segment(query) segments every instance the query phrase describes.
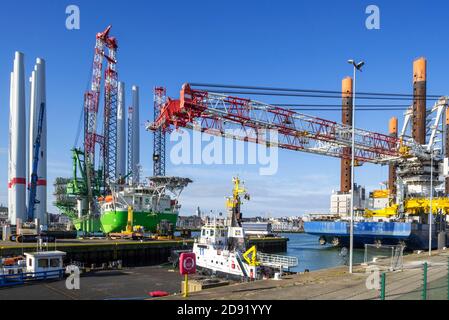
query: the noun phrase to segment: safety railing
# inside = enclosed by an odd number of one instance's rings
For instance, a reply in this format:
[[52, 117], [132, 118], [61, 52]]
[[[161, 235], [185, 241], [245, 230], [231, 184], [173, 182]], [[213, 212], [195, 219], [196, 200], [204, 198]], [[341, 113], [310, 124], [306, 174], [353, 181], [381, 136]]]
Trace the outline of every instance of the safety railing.
[[258, 252], [257, 255], [257, 259], [260, 264], [264, 266], [271, 267], [276, 267], [280, 268], [287, 269], [298, 266], [298, 258], [296, 257], [279, 255], [267, 254]]

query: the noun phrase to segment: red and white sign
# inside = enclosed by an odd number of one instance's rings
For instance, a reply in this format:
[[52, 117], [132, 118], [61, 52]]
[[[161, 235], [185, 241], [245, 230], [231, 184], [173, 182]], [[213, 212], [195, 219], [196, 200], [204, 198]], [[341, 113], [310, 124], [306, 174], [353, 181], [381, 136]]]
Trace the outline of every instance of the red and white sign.
[[192, 274], [196, 273], [196, 257], [195, 253], [182, 253], [180, 256], [180, 264], [179, 262], [180, 268], [180, 274], [184, 275], [188, 274]]

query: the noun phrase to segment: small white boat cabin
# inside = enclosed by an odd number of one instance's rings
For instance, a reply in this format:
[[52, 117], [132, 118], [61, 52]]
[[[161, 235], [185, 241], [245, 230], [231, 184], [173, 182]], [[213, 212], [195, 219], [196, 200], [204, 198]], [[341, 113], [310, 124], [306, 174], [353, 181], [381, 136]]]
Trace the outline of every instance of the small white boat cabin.
[[47, 277], [59, 277], [60, 271], [63, 270], [63, 259], [66, 253], [61, 251], [45, 251], [41, 252], [24, 253], [26, 260], [26, 273], [47, 273]]

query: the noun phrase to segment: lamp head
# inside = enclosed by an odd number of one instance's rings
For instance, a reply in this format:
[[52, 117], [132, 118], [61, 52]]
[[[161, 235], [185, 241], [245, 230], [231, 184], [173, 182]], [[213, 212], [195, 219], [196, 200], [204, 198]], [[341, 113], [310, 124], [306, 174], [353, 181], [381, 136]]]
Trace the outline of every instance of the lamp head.
[[366, 64], [364, 63], [366, 62], [362, 61], [358, 63], [355, 62], [355, 60], [351, 59], [347, 61], [349, 62], [348, 63], [354, 66], [357, 70], [361, 71], [362, 67]]
[[355, 66], [357, 70], [361, 71], [361, 68], [366, 64], [364, 63], [366, 62], [362, 61], [357, 64]]

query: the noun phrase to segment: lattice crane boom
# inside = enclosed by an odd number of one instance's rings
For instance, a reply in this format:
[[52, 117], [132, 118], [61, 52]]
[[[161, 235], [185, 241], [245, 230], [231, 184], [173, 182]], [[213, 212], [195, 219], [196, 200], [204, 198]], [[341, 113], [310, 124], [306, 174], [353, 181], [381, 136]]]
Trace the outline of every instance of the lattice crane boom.
[[116, 55], [118, 46], [116, 39], [112, 37], [108, 37], [106, 40], [106, 45], [109, 50], [109, 55], [105, 56], [107, 63], [107, 68], [105, 72], [105, 96], [104, 119], [104, 130], [103, 134], [104, 140], [104, 183], [112, 182], [116, 181], [117, 154], [117, 119], [118, 97], [118, 85], [117, 60]]
[[[103, 163], [103, 187], [106, 187], [111, 177], [115, 177], [116, 161], [117, 135], [117, 109], [118, 79], [116, 67], [117, 59], [116, 60], [117, 40], [109, 35], [112, 26], [108, 26], [104, 31], [97, 34], [96, 39], [95, 51], [92, 68], [92, 75], [90, 88], [84, 95], [84, 151], [86, 171], [86, 179], [88, 194], [88, 199], [90, 207], [89, 211], [92, 212], [94, 207], [93, 196], [93, 189], [96, 172], [95, 167], [96, 145], [99, 144], [100, 148], [101, 159]], [[103, 135], [97, 133], [97, 127], [103, 72], [104, 59], [108, 62], [104, 75], [105, 79], [104, 120]], [[108, 53], [104, 52], [107, 48]]]
[[[165, 132], [162, 128], [158, 128], [154, 133], [153, 150], [153, 176], [165, 176], [165, 167], [166, 169], [165, 157], [166, 141]], [[154, 90], [154, 117], [157, 118], [159, 117], [160, 113], [166, 102], [166, 89], [162, 87], [156, 87]]]

